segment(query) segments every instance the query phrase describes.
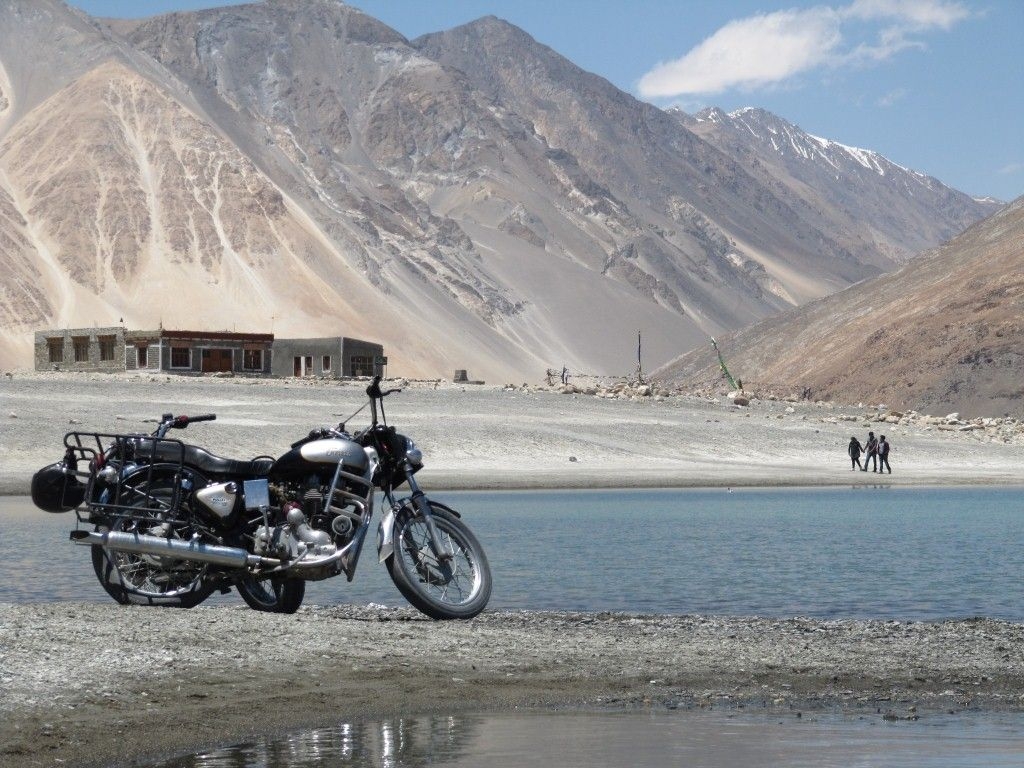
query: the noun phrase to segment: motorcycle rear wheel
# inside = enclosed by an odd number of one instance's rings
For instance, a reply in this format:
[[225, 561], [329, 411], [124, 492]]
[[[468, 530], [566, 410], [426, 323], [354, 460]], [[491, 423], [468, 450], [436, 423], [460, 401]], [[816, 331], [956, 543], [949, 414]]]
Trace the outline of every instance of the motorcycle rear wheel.
[[[92, 545], [91, 552], [94, 572], [106, 592], [118, 603], [181, 608], [192, 608], [206, 600], [214, 592], [215, 586], [206, 576], [207, 568], [205, 564], [177, 559], [105, 550], [102, 546]], [[141, 500], [129, 506], [151, 509], [153, 504], [173, 497], [174, 479], [157, 475], [136, 485]], [[115, 519], [108, 525], [97, 525], [96, 531], [110, 530], [147, 533], [152, 525], [141, 523], [126, 515]]]
[[303, 602], [306, 582], [302, 579], [286, 579], [277, 577], [258, 580], [254, 577], [248, 576], [236, 583], [237, 590], [247, 604], [254, 610], [268, 612], [290, 614], [295, 613]]
[[439, 504], [429, 502], [442, 545], [455, 554], [449, 562], [439, 562], [431, 549], [426, 523], [421, 513], [410, 503], [399, 512], [394, 525], [394, 552], [386, 559], [386, 566], [395, 585], [410, 604], [431, 618], [443, 620], [472, 618], [481, 612], [489, 601], [492, 585], [490, 568], [482, 547], [468, 527], [454, 514]]

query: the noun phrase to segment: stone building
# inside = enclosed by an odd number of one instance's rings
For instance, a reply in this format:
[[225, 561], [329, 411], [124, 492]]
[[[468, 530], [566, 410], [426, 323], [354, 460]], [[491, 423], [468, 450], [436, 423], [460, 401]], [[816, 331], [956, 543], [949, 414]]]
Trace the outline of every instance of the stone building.
[[226, 372], [255, 375], [270, 374], [274, 335], [269, 334], [177, 330], [160, 329], [155, 331], [130, 331], [125, 334], [125, 370], [148, 369], [182, 373], [211, 373]]
[[35, 370], [101, 371], [123, 371], [125, 367], [125, 331], [122, 326], [77, 329], [62, 329], [38, 331], [34, 334]]
[[313, 376], [334, 377], [369, 376], [383, 373], [383, 368], [386, 363], [382, 345], [346, 337], [329, 337], [323, 338], [289, 339], [275, 339], [272, 372], [276, 376]]
[[298, 339], [276, 339], [271, 334], [178, 330], [128, 331], [119, 327], [47, 330], [35, 332], [35, 370], [104, 371], [147, 370], [178, 373], [212, 373], [227, 372], [248, 375], [307, 376], [343, 377], [382, 374], [386, 362], [382, 345], [346, 337]]

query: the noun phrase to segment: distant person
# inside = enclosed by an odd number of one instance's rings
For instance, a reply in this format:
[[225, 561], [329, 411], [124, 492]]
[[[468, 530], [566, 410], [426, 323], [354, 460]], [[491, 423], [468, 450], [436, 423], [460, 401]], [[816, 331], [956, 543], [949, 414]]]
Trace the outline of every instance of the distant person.
[[561, 382], [563, 385], [568, 383], [568, 374], [567, 367], [563, 366], [561, 377]]
[[878, 441], [873, 432], [869, 431], [869, 435], [864, 447], [866, 453], [863, 467], [863, 471], [867, 471], [869, 462], [873, 463], [873, 472], [877, 472], [878, 452]]
[[848, 446], [848, 455], [850, 456], [852, 463], [851, 470], [857, 469], [861, 469], [860, 456], [863, 451], [863, 448], [856, 437], [852, 437]]
[[890, 449], [890, 445], [887, 441], [885, 435], [880, 435], [877, 450], [879, 466], [879, 471], [880, 473], [886, 468], [891, 475], [891, 468], [889, 464], [888, 457]]

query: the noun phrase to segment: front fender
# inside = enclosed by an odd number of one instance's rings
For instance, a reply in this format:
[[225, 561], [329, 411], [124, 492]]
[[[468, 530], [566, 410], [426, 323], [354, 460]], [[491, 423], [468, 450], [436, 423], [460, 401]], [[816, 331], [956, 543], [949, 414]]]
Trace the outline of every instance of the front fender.
[[394, 524], [396, 516], [395, 508], [391, 508], [384, 514], [378, 527], [377, 536], [377, 542], [379, 559], [379, 563], [384, 563], [394, 552], [393, 539]]
[[[404, 498], [384, 514], [378, 527], [377, 540], [379, 559], [380, 564], [384, 562], [394, 553], [394, 544], [393, 540], [395, 523], [398, 513], [408, 509], [413, 510], [413, 503], [411, 498]], [[444, 504], [428, 499], [431, 508], [444, 510], [457, 518], [461, 518], [460, 513]]]

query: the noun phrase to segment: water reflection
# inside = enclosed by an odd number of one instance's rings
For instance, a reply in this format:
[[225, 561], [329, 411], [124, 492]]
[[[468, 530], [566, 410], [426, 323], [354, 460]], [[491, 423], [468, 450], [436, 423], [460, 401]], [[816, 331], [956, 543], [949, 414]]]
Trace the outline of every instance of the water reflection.
[[421, 766], [515, 768], [531, 762], [568, 768], [659, 768], [670, 765], [704, 768], [743, 765], [795, 768], [845, 768], [852, 765], [884, 765], [890, 768], [1008, 767], [1024, 765], [1024, 715], [968, 715], [926, 717], [917, 722], [885, 723], [880, 716], [846, 717], [836, 715], [810, 716], [797, 720], [791, 716], [730, 716], [711, 712], [652, 712], [537, 712], [471, 716], [428, 716], [399, 718], [370, 723], [351, 723], [215, 750], [155, 764], [160, 768], [300, 768], [325, 765], [360, 768], [417, 768]]
[[223, 748], [156, 764], [163, 768], [266, 768], [282, 767], [297, 768], [326, 765], [360, 768], [371, 766], [382, 768], [418, 768], [422, 766], [452, 763], [460, 759], [469, 743], [475, 740], [481, 718], [476, 716], [425, 716], [414, 718], [399, 718], [372, 723], [345, 723], [335, 727], [316, 729], [286, 736]]

